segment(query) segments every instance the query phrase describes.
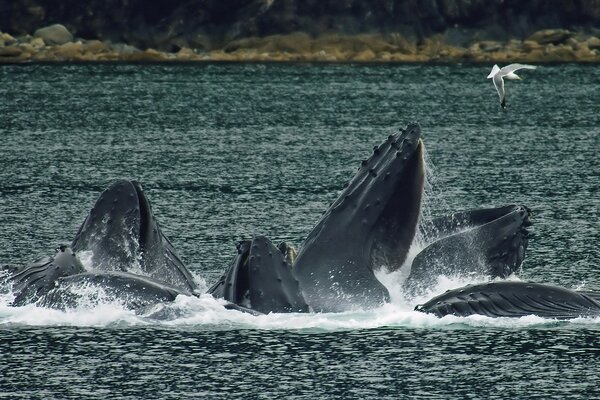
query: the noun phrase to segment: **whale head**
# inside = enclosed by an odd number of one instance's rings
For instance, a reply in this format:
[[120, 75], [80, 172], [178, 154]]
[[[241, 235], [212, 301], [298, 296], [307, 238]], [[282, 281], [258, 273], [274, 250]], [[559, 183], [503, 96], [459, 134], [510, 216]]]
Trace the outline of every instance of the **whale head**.
[[196, 286], [190, 273], [179, 258], [170, 242], [162, 232], [153, 214], [150, 203], [138, 182], [126, 180], [121, 180], [114, 183], [101, 194], [81, 226], [72, 243], [72, 248], [77, 252], [91, 251], [91, 269], [106, 271], [114, 271], [133, 272], [156, 279], [180, 288], [192, 291]]
[[416, 232], [424, 186], [424, 167], [423, 154], [424, 146], [421, 139], [421, 129], [418, 123], [413, 123], [389, 136], [383, 143], [374, 148], [372, 155], [361, 163], [357, 173], [327, 211], [302, 244], [294, 265], [294, 273], [299, 281], [307, 303], [316, 311], [342, 311], [355, 308], [374, 308], [389, 300], [387, 289], [375, 278], [374, 271], [382, 267], [392, 270], [400, 267], [405, 260]]

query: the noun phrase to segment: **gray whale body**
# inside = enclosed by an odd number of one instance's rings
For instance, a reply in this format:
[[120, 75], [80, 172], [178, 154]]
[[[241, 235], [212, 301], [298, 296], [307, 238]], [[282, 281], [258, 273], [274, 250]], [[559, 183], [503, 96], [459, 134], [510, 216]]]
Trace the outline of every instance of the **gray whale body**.
[[60, 246], [55, 255], [50, 257], [46, 257], [25, 266], [5, 266], [1, 268], [8, 276], [4, 279], [11, 282], [13, 292], [15, 297], [12, 303], [15, 306], [22, 306], [31, 303], [37, 302], [45, 297], [56, 285], [61, 278], [86, 272], [84, 267], [71, 249], [65, 246]]
[[[190, 272], [180, 259], [171, 243], [161, 229], [153, 214], [150, 203], [137, 181], [119, 180], [110, 185], [100, 196], [77, 232], [71, 246], [61, 246], [55, 255], [24, 266], [3, 266], [4, 280], [9, 284], [15, 297], [12, 304], [18, 306], [33, 303], [52, 308], [63, 308], [74, 307], [82, 296], [77, 289], [86, 286], [95, 286], [102, 289], [108, 296], [119, 300], [129, 308], [135, 309], [159, 302], [173, 301], [178, 294], [191, 295], [197, 287]], [[77, 256], [88, 251], [91, 255], [87, 271]]]
[[263, 236], [258, 236], [249, 241], [243, 241], [237, 245], [238, 253], [223, 276], [207, 291], [215, 297], [222, 298], [234, 304], [247, 307], [261, 313], [278, 312], [308, 312], [308, 307], [300, 290], [299, 284], [293, 275], [291, 266], [280, 249], [274, 246], [270, 240]]
[[384, 285], [376, 279], [374, 272], [384, 265], [399, 266], [405, 260], [417, 228], [424, 182], [424, 168], [420, 125], [411, 123], [407, 128], [389, 136], [383, 143], [375, 148], [370, 158], [363, 161], [357, 173], [322, 217], [302, 244], [293, 268], [308, 304], [316, 311], [338, 312], [358, 308], [366, 309], [378, 307], [389, 301], [389, 294]]

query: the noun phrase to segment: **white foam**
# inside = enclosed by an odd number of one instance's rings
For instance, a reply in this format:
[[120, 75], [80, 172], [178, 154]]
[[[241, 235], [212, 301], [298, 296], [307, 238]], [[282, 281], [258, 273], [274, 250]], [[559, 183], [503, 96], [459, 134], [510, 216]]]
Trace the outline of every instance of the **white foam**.
[[[44, 308], [33, 305], [18, 307], [8, 306], [13, 297], [8, 294], [0, 296], [0, 326], [20, 325], [33, 326], [88, 326], [101, 327], [119, 325], [131, 326], [146, 325], [158, 325], [184, 328], [205, 329], [247, 329], [323, 331], [370, 329], [386, 327], [391, 328], [450, 327], [454, 326], [481, 327], [501, 327], [509, 329], [534, 326], [544, 326], [568, 323], [583, 324], [600, 324], [600, 319], [579, 318], [568, 322], [560, 322], [533, 316], [518, 318], [491, 318], [477, 315], [466, 317], [447, 316], [440, 318], [412, 310], [416, 304], [444, 291], [465, 284], [459, 279], [442, 278], [431, 293], [408, 303], [401, 294], [393, 274], [390, 274], [392, 302], [374, 310], [365, 311], [359, 310], [340, 313], [310, 313], [271, 314], [256, 316], [235, 310], [224, 309], [225, 302], [208, 295], [197, 297], [179, 295], [173, 303], [154, 306], [139, 314], [127, 309], [119, 302], [102, 297], [102, 293], [88, 293], [95, 301], [90, 303], [82, 302], [76, 308], [62, 311]], [[81, 290], [95, 290], [90, 287]]]

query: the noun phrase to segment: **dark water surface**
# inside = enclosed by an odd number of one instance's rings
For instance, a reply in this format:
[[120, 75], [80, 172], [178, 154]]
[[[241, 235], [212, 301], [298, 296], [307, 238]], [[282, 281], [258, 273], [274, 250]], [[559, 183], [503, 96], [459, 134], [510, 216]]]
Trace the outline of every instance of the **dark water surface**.
[[[25, 263], [50, 254], [58, 244], [70, 242], [100, 192], [118, 177], [141, 180], [163, 229], [192, 271], [211, 284], [234, 254], [234, 242], [258, 233], [299, 244], [372, 148], [396, 128], [416, 119], [421, 123], [432, 174], [427, 213], [437, 214], [477, 207], [521, 203], [533, 209], [533, 231], [521, 278], [600, 291], [600, 65], [556, 65], [523, 72], [524, 81], [506, 83], [509, 109], [502, 111], [491, 82], [485, 78], [492, 66], [306, 65], [152, 65], [0, 66], [0, 263]], [[32, 307], [16, 310], [0, 305], [0, 397], [20, 398], [203, 398], [592, 398], [600, 396], [600, 325], [597, 321], [559, 322], [538, 320], [498, 321], [483, 318], [436, 320], [407, 310], [387, 309], [376, 315], [255, 317], [191, 312], [189, 320], [163, 324], [140, 321], [125, 312], [97, 310], [70, 316]]]

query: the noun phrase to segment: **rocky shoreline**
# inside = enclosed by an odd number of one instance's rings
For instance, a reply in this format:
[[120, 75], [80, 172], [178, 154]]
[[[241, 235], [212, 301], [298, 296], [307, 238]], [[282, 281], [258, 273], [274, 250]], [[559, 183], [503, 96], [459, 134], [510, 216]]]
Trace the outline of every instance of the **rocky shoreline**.
[[262, 37], [251, 37], [233, 40], [212, 48], [209, 37], [198, 37], [193, 46], [188, 43], [174, 52], [160, 51], [152, 48], [140, 49], [124, 43], [76, 38], [64, 26], [57, 24], [37, 30], [31, 35], [14, 36], [0, 32], [0, 63], [73, 62], [244, 62], [407, 62], [493, 62], [504, 63], [516, 61], [533, 63], [554, 62], [600, 62], [600, 38], [591, 34], [563, 29], [549, 29], [538, 31], [523, 39], [512, 39], [505, 41], [479, 40], [475, 39], [460, 46], [452, 42], [447, 35], [437, 34], [425, 38], [418, 43], [398, 33], [384, 34], [324, 34], [314, 37], [302, 32]]

